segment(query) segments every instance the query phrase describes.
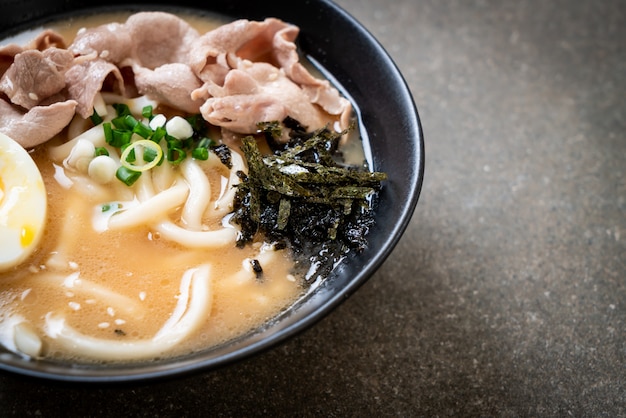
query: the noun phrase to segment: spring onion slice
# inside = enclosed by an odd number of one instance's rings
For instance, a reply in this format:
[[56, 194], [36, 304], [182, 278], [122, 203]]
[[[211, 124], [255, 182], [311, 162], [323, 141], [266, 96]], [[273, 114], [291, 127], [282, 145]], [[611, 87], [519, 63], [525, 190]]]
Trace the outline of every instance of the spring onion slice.
[[94, 156], [100, 156], [102, 155], [109, 156], [109, 151], [104, 147], [96, 147], [95, 149]]
[[[132, 143], [127, 147], [123, 151], [120, 158], [120, 161], [123, 166], [130, 170], [140, 172], [146, 171], [158, 165], [163, 155], [163, 151], [161, 147], [153, 141], [145, 139], [143, 139]], [[141, 165], [133, 165], [127, 160], [131, 152], [140, 147], [153, 151], [152, 152], [157, 155], [151, 161]]]
[[132, 186], [138, 179], [141, 176], [142, 172], [137, 171], [130, 169], [124, 166], [120, 166], [116, 172], [116, 177], [123, 183], [128, 186]]

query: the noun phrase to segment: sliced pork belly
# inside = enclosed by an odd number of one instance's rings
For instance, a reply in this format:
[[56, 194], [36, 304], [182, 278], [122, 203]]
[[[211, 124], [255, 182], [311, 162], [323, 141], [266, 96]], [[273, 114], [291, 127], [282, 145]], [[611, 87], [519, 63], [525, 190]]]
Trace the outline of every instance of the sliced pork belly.
[[131, 15], [124, 24], [133, 40], [132, 52], [129, 57], [133, 64], [148, 68], [153, 70], [162, 65], [173, 63], [189, 64], [189, 53], [192, 43], [200, 36], [198, 32], [183, 20], [174, 15], [162, 12], [144, 12]]
[[243, 59], [251, 61], [266, 61], [275, 64], [272, 40], [277, 32], [288, 27], [298, 28], [286, 24], [280, 20], [273, 18], [269, 18], [262, 21], [237, 20], [219, 27], [202, 35], [193, 45], [190, 57], [190, 64], [195, 73], [205, 82], [212, 82], [220, 85], [224, 83], [225, 76], [231, 69], [237, 66], [237, 62]]
[[[141, 12], [130, 16], [125, 23], [112, 23], [81, 31], [65, 51], [63, 38], [51, 31], [46, 31], [27, 47], [6, 46], [0, 49], [0, 91], [10, 100], [2, 103], [3, 114], [0, 120], [0, 130], [15, 137], [16, 126], [33, 123], [39, 126], [24, 128], [28, 134], [18, 135], [27, 146], [41, 142], [39, 127], [49, 129], [48, 139], [61, 130], [71, 119], [70, 108], [84, 118], [91, 116], [96, 95], [103, 90], [129, 95], [145, 95], [164, 104], [192, 113], [201, 112], [207, 121], [223, 128], [224, 132], [243, 134], [256, 133], [258, 122], [282, 120], [289, 116], [311, 130], [330, 125], [337, 130], [347, 129], [351, 114], [351, 105], [328, 81], [314, 77], [300, 62], [295, 42], [300, 28], [274, 18], [268, 18], [263, 21], [236, 20], [201, 35], [187, 23], [173, 14], [162, 12]], [[59, 112], [54, 122], [46, 119], [54, 112]]]
[[[192, 98], [202, 98], [206, 100], [201, 109], [203, 116], [209, 121], [239, 133], [254, 133], [258, 122], [283, 119], [287, 116], [294, 118], [309, 129], [317, 129], [335, 121], [339, 122], [339, 131], [347, 128], [352, 108], [350, 104], [328, 81], [319, 79], [310, 74], [300, 62], [295, 43], [299, 28], [274, 18], [268, 18], [263, 21], [238, 20], [220, 27], [203, 35], [193, 46], [191, 53], [191, 67], [206, 84], [192, 94]], [[279, 71], [269, 71], [266, 64], [258, 65], [264, 62], [274, 65]]]
[[[188, 58], [190, 46], [199, 36], [198, 32], [183, 20], [174, 15], [162, 12], [143, 12], [132, 15], [123, 23], [108, 24], [82, 31], [77, 36], [69, 49], [86, 60], [92, 60], [90, 64], [82, 63], [79, 69], [72, 69], [68, 82], [70, 97], [78, 101], [78, 113], [84, 117], [91, 115], [95, 94], [100, 91], [107, 75], [111, 74], [119, 81], [118, 88], [123, 92], [125, 88], [121, 70], [125, 68], [132, 69], [134, 87], [138, 94], [149, 96], [153, 99], [191, 113], [197, 113], [201, 102], [191, 98], [191, 92], [201, 86], [201, 82], [188, 67]], [[85, 80], [87, 73], [92, 80]], [[95, 76], [89, 72], [96, 69]]]
[[72, 66], [65, 74], [65, 82], [67, 86], [68, 97], [77, 102], [76, 112], [83, 118], [88, 118], [93, 114], [95, 97], [100, 92], [107, 77], [111, 76], [115, 81], [117, 92], [123, 93], [125, 89], [123, 77], [118, 67], [111, 63], [98, 58], [93, 60], [86, 60]]
[[46, 106], [36, 106], [25, 112], [13, 105], [5, 101], [0, 99], [0, 131], [20, 143], [24, 148], [28, 149], [47, 141], [63, 130], [69, 123], [75, 115], [76, 102], [71, 100], [59, 102]]
[[145, 95], [159, 102], [175, 108], [178, 108], [190, 113], [198, 113], [202, 100], [193, 100], [190, 93], [201, 86], [201, 82], [195, 75], [187, 65], [179, 63], [171, 63], [162, 65], [153, 70], [138, 66], [133, 67], [134, 71], [136, 87], [140, 94]]
[[46, 29], [41, 32], [31, 41], [26, 45], [24, 49], [36, 49], [42, 51], [49, 48], [55, 47], [61, 49], [66, 49], [67, 47], [66, 42], [62, 35], [55, 31], [50, 29]]
[[100, 58], [115, 64], [122, 62], [128, 55], [132, 49], [134, 42], [129, 32], [123, 24], [119, 23], [111, 23], [92, 28], [79, 30], [73, 42], [68, 48], [75, 56], [91, 57], [93, 59]]
[[65, 86], [64, 72], [73, 60], [73, 56], [69, 51], [53, 47], [43, 51], [33, 50], [26, 50], [15, 55], [13, 63], [4, 73], [0, 81], [0, 91], [7, 95], [12, 103], [19, 105], [26, 109], [31, 109], [42, 101], [60, 92]]
[[8, 44], [0, 47], [0, 75], [1, 77], [13, 62], [16, 55], [27, 50], [35, 49], [36, 50], [42, 51], [48, 48], [55, 47], [61, 49], [66, 49], [66, 44], [64, 38], [58, 33], [53, 30], [47, 29], [40, 33], [24, 47], [15, 43]]
[[[289, 115], [311, 130], [339, 121], [339, 130], [347, 127], [351, 111], [350, 103], [327, 81], [314, 77], [300, 64], [295, 42], [299, 28], [274, 18], [268, 18], [263, 21], [238, 20], [221, 26], [202, 35], [177, 16], [162, 12], [142, 12], [130, 16], [126, 22], [101, 26], [81, 32], [69, 48], [84, 59], [105, 60], [121, 68], [131, 68], [136, 91], [168, 105], [193, 113], [200, 111], [207, 121], [234, 132], [244, 134], [256, 132], [258, 122], [283, 119]], [[103, 79], [101, 73], [87, 85], [81, 85], [80, 77], [73, 76], [80, 72], [73, 69], [70, 73], [73, 82], [68, 82], [70, 97], [79, 103], [77, 110], [84, 118], [90, 114], [95, 94]]]
[[267, 63], [252, 63], [248, 61], [242, 61], [239, 69], [233, 69], [227, 75], [223, 87], [213, 84], [209, 84], [206, 91], [210, 96], [200, 108], [202, 115], [209, 123], [226, 128], [234, 132], [243, 134], [254, 133], [258, 130], [257, 123], [265, 121], [281, 121], [289, 116], [299, 121], [303, 126], [317, 128], [326, 125], [329, 121], [328, 115], [320, 108], [309, 101], [304, 91], [296, 84], [284, 75], [283, 71]]
[[120, 66], [139, 65], [153, 70], [163, 64], [178, 62], [186, 63], [190, 44], [199, 36], [198, 32], [183, 20], [174, 15], [163, 12], [142, 12], [131, 15], [124, 23], [110, 23], [80, 31], [68, 49], [76, 55], [87, 56], [94, 55]]
[[0, 99], [0, 131], [16, 140], [25, 148], [31, 148], [47, 141], [57, 134], [71, 121], [75, 114], [76, 102], [72, 100], [67, 100], [63, 92], [65, 87], [64, 73], [71, 65], [74, 56], [65, 49], [66, 45], [62, 36], [54, 31], [46, 29], [25, 46], [10, 44], [0, 48], [0, 89], [7, 97]]

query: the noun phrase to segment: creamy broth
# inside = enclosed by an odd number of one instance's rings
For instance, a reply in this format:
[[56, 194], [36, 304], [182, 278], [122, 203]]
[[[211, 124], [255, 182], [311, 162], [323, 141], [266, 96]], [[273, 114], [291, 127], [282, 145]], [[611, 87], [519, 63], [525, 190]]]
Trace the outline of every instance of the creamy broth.
[[[212, 137], [227, 144], [233, 154], [234, 168], [228, 168], [212, 151], [207, 161], [194, 161], [192, 168], [172, 168], [167, 162], [142, 176], [133, 188], [116, 181], [102, 186], [70, 161], [82, 133], [92, 125], [77, 114], [73, 121], [55, 138], [34, 148], [30, 153], [43, 177], [48, 197], [47, 223], [41, 244], [26, 262], [0, 274], [0, 345], [26, 356], [81, 363], [102, 362], [150, 361], [191, 353], [224, 343], [263, 325], [293, 304], [308, 288], [307, 277], [288, 250], [275, 248], [258, 236], [250, 243], [242, 247], [235, 244], [236, 227], [224, 220], [228, 212], [227, 198], [240, 177], [234, 174], [245, 166], [238, 136], [221, 138], [217, 127]], [[118, 220], [138, 207], [150, 211], [146, 202], [186, 183], [185, 193], [191, 195], [193, 187], [187, 174], [180, 174], [187, 169], [201, 171], [208, 181], [211, 206], [205, 206], [194, 232], [221, 231], [216, 244], [197, 246], [172, 239], [171, 229], [183, 224], [193, 226], [193, 220], [185, 219], [186, 203], [172, 206], [166, 216], [121, 228]], [[26, 44], [43, 29], [52, 29], [62, 35], [68, 46], [80, 30], [114, 22], [124, 23], [131, 13], [87, 15], [48, 25], [1, 42]], [[366, 165], [360, 134], [355, 129], [343, 138], [340, 149], [345, 164]], [[201, 34], [228, 22], [218, 15], [177, 14]], [[325, 77], [301, 56], [302, 65], [319, 80]], [[183, 113], [165, 105], [154, 109], [171, 117]], [[328, 117], [334, 125], [343, 119], [335, 113]], [[269, 152], [268, 144], [258, 141], [263, 151]], [[160, 203], [166, 204], [172, 193]], [[233, 192], [229, 197], [232, 210]]]
[[[3, 320], [16, 316], [24, 317], [38, 329], [44, 329], [44, 318], [51, 313], [65, 317], [68, 324], [85, 335], [120, 341], [149, 339], [162, 327], [172, 313], [181, 294], [179, 287], [185, 271], [201, 264], [211, 265], [212, 304], [209, 316], [198, 332], [179, 344], [172, 351], [159, 356], [171, 356], [222, 343], [260, 325], [290, 304], [302, 292], [301, 284], [290, 274], [291, 260], [286, 251], [262, 252], [261, 243], [241, 249], [231, 245], [212, 250], [185, 248], [162, 239], [146, 227], [133, 230], [96, 232], [92, 227], [94, 214], [107, 199], [107, 193], [98, 194], [90, 201], [75, 187], [66, 190], [56, 181], [54, 164], [48, 157], [46, 147], [40, 147], [33, 155], [42, 173], [48, 194], [48, 223], [40, 249], [28, 262], [12, 272], [0, 274], [1, 316]], [[57, 346], [54, 339], [46, 339], [45, 357], [70, 358], [77, 355], [76, 360], [91, 360]], [[263, 268], [262, 279], [257, 279], [249, 264], [252, 259], [259, 259]], [[211, 179], [218, 184], [221, 173], [216, 170]]]
[[[138, 228], [133, 230], [96, 232], [92, 226], [94, 214], [106, 200], [106, 192], [86, 201], [84, 193], [77, 192], [78, 187], [65, 189], [56, 181], [53, 162], [48, 158], [46, 147], [40, 147], [33, 155], [42, 173], [48, 194], [48, 222], [42, 244], [33, 257], [13, 271], [0, 274], [0, 319], [7, 325], [14, 317], [23, 317], [43, 335], [46, 316], [52, 314], [66, 318], [67, 323], [83, 334], [95, 337], [120, 341], [149, 339], [161, 328], [171, 315], [181, 295], [180, 283], [185, 271], [199, 265], [210, 264], [211, 270], [212, 304], [208, 318], [198, 331], [161, 357], [185, 353], [224, 342], [258, 326], [279, 312], [297, 297], [302, 289], [300, 283], [290, 274], [291, 260], [285, 251], [262, 251], [261, 243], [241, 249], [231, 245], [212, 250], [185, 248], [162, 239], [148, 228]], [[46, 357], [85, 361], [91, 360], [57, 345], [55, 339], [44, 338]], [[254, 259], [259, 260], [263, 268], [262, 277], [258, 280], [249, 262]], [[219, 184], [219, 172], [212, 179]]]
[[[81, 181], [81, 176], [65, 173], [59, 161], [50, 158], [51, 150], [68, 139], [66, 130], [55, 139], [37, 148], [31, 154], [41, 171], [48, 194], [48, 219], [42, 244], [35, 254], [17, 268], [0, 274], [0, 344], [17, 351], [10, 327], [22, 322], [44, 342], [40, 357], [72, 362], [125, 361], [160, 359], [196, 351], [225, 342], [261, 325], [290, 305], [303, 291], [302, 281], [291, 274], [292, 260], [286, 250], [275, 251], [260, 241], [244, 248], [228, 245], [213, 249], [190, 249], [160, 238], [158, 233], [145, 226], [129, 230], [96, 232], [93, 221], [101, 216], [102, 205], [118, 198], [121, 184], [110, 188], [88, 185]], [[55, 318], [62, 318], [64, 323], [87, 338], [131, 344], [149, 340], [175, 315], [181, 298], [191, 297], [181, 285], [186, 273], [200, 265], [209, 265], [210, 306], [200, 327], [170, 349], [128, 359], [123, 356], [105, 359], [70, 348], [48, 335], [54, 334]], [[61, 33], [69, 44], [78, 29], [126, 19], [127, 13], [99, 15], [49, 25]], [[229, 170], [218, 163], [208, 168], [212, 197], [216, 200]], [[183, 16], [202, 33], [224, 22], [220, 20]], [[221, 216], [203, 220], [208, 227], [219, 226], [222, 220]], [[260, 276], [253, 270], [251, 260], [258, 260], [263, 270]], [[63, 187], [68, 181], [73, 183], [72, 187]]]

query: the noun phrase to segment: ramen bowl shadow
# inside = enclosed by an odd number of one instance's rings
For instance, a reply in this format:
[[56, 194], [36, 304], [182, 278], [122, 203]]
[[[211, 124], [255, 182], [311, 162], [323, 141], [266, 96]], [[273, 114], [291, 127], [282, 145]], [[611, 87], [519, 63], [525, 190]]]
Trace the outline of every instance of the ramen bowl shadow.
[[106, 8], [94, 8], [94, 3], [76, 0], [24, 0], [20, 2], [3, 0], [0, 4], [3, 11], [0, 15], [0, 39], [26, 29], [33, 28], [50, 20], [97, 11], [128, 10], [134, 11], [149, 10], [178, 11], [203, 10], [233, 18], [260, 20], [266, 17], [276, 17], [299, 26], [301, 31], [297, 43], [305, 55], [322, 68], [324, 72], [355, 105], [370, 167], [388, 174], [380, 195], [376, 224], [370, 231], [368, 248], [347, 258], [319, 285], [313, 288], [282, 313], [259, 328], [225, 344], [189, 355], [156, 362], [139, 362], [128, 365], [85, 366], [42, 360], [32, 362], [10, 352], [0, 351], [0, 369], [24, 376], [68, 382], [117, 383], [171, 378], [221, 367], [271, 348], [313, 325], [328, 314], [372, 276], [395, 247], [405, 230], [415, 209], [421, 189], [424, 171], [424, 139], [419, 116], [410, 91], [392, 59], [376, 39], [356, 20], [332, 2], [323, 0], [302, 2], [296, 8], [290, 0], [268, 2], [229, 0], [213, 0], [203, 9], [197, 9], [193, 0], [179, 0], [173, 8], [171, 2], [158, 1], [136, 2], [109, 0]]

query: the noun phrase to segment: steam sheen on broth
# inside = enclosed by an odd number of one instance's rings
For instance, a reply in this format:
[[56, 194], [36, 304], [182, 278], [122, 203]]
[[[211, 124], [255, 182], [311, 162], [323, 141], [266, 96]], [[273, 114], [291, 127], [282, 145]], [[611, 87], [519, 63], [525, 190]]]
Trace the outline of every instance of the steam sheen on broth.
[[[236, 229], [224, 222], [224, 217], [232, 207], [232, 186], [237, 183], [236, 169], [245, 170], [237, 143], [226, 140], [233, 153], [234, 168], [228, 168], [212, 152], [206, 161], [186, 160], [178, 171], [164, 164], [143, 175], [131, 189], [117, 180], [105, 185], [92, 181], [73, 153], [80, 138], [96, 147], [102, 145], [103, 138], [95, 138], [83, 132], [91, 127], [78, 115], [66, 130], [30, 153], [43, 176], [48, 198], [48, 222], [38, 250], [22, 265], [0, 274], [0, 344], [10, 350], [32, 357], [81, 362], [108, 362], [162, 359], [199, 350], [225, 342], [261, 325], [294, 302], [303, 292], [302, 278], [292, 275], [293, 259], [289, 252], [260, 241], [240, 249], [235, 245]], [[128, 14], [94, 16], [51, 25], [69, 41], [82, 26], [92, 27], [113, 21], [124, 21]], [[189, 236], [211, 235], [212, 244], [190, 246], [176, 222], [189, 216], [185, 222], [194, 226]], [[182, 16], [202, 34], [226, 22], [216, 19]], [[211, 198], [202, 215], [189, 215], [186, 211], [192, 194]], [[145, 214], [154, 212], [153, 218], [137, 223], [130, 215], [135, 207]], [[197, 192], [199, 183], [189, 180], [199, 173], [207, 178], [206, 190]], [[155, 102], [155, 108], [170, 117], [178, 113]], [[103, 94], [106, 105], [125, 99]], [[348, 147], [358, 154], [351, 159], [362, 159], [362, 150], [352, 145]], [[128, 211], [116, 215], [117, 228], [110, 217], [118, 208]], [[255, 270], [255, 265], [262, 266], [262, 274]], [[153, 103], [149, 98], [138, 98], [146, 103]]]

